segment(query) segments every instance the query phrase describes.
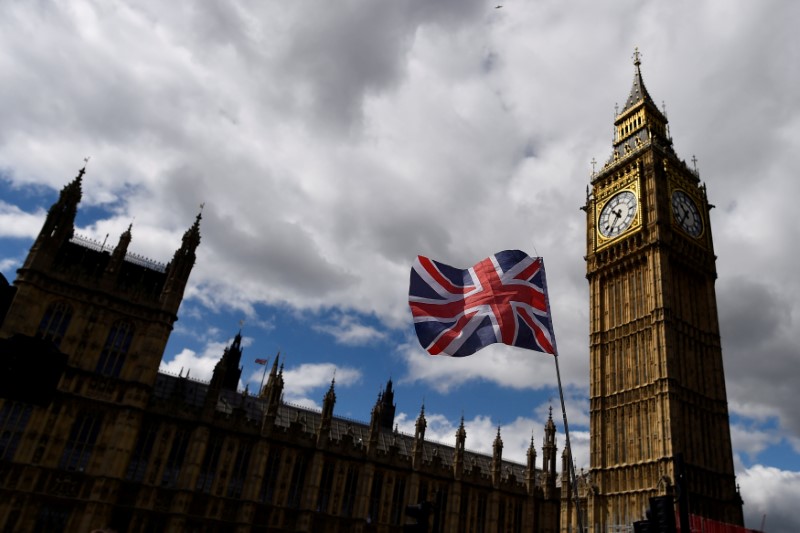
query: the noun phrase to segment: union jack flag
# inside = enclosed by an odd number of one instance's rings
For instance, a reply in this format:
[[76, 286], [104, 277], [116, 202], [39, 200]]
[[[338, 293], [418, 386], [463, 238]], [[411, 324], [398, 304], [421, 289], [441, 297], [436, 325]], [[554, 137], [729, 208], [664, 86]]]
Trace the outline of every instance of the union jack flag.
[[417, 335], [422, 346], [432, 355], [467, 356], [492, 343], [502, 343], [556, 355], [555, 342], [550, 316], [545, 274], [542, 258], [533, 258], [518, 250], [508, 250], [497, 253], [465, 270], [446, 265], [419, 255], [411, 269], [409, 300]]

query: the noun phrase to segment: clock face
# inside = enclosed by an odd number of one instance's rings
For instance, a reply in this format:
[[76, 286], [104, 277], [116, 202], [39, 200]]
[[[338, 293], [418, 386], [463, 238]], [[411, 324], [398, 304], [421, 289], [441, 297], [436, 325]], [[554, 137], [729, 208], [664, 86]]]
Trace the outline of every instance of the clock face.
[[703, 230], [703, 223], [698, 209], [695, 203], [688, 194], [680, 190], [675, 190], [672, 195], [672, 210], [676, 223], [688, 234], [693, 237], [699, 237]]
[[603, 207], [598, 218], [598, 230], [604, 237], [611, 238], [616, 237], [629, 228], [633, 222], [637, 211], [637, 197], [632, 191], [627, 190], [619, 193], [612, 197]]

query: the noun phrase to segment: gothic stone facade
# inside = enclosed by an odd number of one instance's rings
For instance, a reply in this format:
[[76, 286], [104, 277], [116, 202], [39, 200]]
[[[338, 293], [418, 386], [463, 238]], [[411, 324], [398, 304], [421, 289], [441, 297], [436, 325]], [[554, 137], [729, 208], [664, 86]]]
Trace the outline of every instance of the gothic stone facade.
[[532, 441], [525, 466], [503, 460], [499, 429], [491, 457], [466, 451], [463, 420], [453, 447], [425, 441], [425, 409], [419, 414], [414, 437], [394, 431], [394, 392], [390, 381], [374, 406], [369, 425], [334, 417], [335, 392], [333, 382], [318, 412], [282, 403], [283, 371], [276, 357], [266, 386], [257, 396], [236, 390], [240, 375], [241, 338], [238, 334], [217, 363], [210, 384], [157, 372], [200, 243], [199, 214], [167, 266], [128, 253], [132, 228], [123, 233], [114, 249], [74, 235], [74, 223], [82, 188], [83, 171], [61, 192], [13, 285], [0, 278], [0, 519], [2, 531], [89, 531], [100, 528], [134, 532], [187, 531], [349, 531], [400, 532], [408, 519], [405, 506], [427, 501], [436, 506], [430, 518], [431, 532], [527, 531], [557, 532], [561, 494], [555, 468], [555, 426], [550, 419], [544, 432], [543, 469], [538, 469]]

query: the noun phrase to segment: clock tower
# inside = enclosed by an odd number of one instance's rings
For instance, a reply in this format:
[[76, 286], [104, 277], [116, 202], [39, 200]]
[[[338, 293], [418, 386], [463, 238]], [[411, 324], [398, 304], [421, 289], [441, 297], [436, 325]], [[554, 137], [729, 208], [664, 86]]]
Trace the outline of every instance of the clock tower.
[[654, 104], [643, 83], [638, 50], [634, 55], [634, 78], [630, 95], [616, 117], [612, 157], [593, 175], [585, 209], [587, 216], [587, 277], [590, 289], [590, 367], [591, 481], [595, 495], [589, 518], [590, 524], [605, 532], [644, 519], [650, 497], [673, 493], [677, 482], [676, 455], [683, 455], [690, 513], [728, 523], [742, 524], [742, 505], [735, 482], [715, 291], [716, 269], [706, 190], [695, 171], [675, 154], [665, 114]]

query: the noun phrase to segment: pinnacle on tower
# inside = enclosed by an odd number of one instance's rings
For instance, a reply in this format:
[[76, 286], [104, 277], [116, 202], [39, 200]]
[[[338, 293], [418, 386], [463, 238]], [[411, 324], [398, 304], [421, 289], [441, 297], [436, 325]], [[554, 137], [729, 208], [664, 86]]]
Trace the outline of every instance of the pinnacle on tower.
[[634, 52], [633, 56], [635, 69], [634, 78], [630, 94], [619, 115], [623, 114], [628, 110], [638, 103], [644, 100], [656, 107], [644, 84], [641, 72], [641, 55], [637, 47]]

